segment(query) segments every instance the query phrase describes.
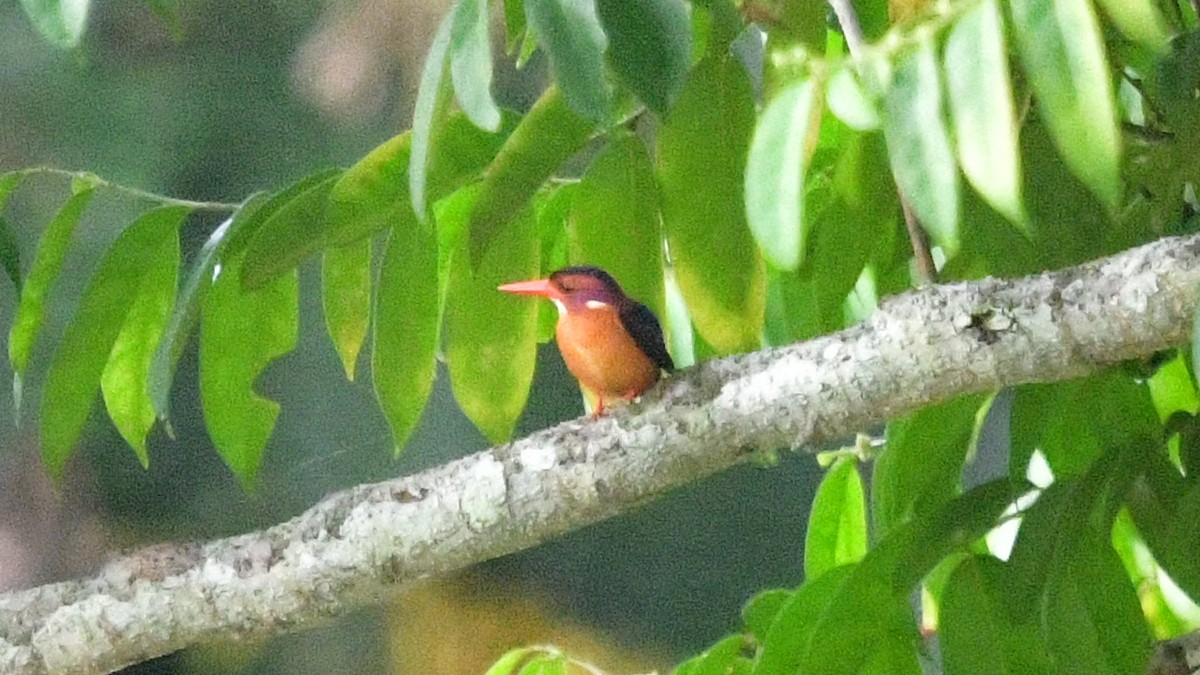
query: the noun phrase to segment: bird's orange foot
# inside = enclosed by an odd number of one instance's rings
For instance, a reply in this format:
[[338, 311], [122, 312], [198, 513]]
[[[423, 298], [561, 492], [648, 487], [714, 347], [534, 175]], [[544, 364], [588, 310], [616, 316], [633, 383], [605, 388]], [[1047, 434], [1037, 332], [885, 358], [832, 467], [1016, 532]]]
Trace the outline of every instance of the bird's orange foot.
[[592, 419], [597, 419], [604, 412], [605, 408], [604, 401], [603, 397], [597, 397], [597, 401], [596, 406], [593, 411], [590, 417]]

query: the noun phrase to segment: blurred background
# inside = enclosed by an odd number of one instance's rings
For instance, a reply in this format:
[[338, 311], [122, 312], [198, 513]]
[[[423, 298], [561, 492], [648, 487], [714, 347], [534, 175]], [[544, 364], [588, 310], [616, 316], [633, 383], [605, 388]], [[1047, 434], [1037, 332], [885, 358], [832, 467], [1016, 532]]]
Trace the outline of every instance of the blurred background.
[[[177, 197], [237, 202], [257, 190], [272, 190], [325, 166], [350, 164], [409, 124], [419, 70], [435, 26], [449, 3], [405, 0], [195, 0], [178, 4], [179, 37], [140, 0], [96, 1], [80, 51], [64, 54], [39, 38], [15, 2], [0, 5], [0, 172], [39, 165], [94, 172], [111, 181]], [[430, 582], [383, 605], [270, 643], [189, 650], [132, 669], [144, 673], [477, 673], [510, 647], [551, 642], [611, 673], [665, 669], [738, 627], [741, 604], [760, 589], [800, 583], [805, 521], [820, 470], [811, 456], [785, 456], [775, 468], [740, 467], [622, 516], [523, 553], [483, 564], [453, 579]], [[35, 435], [41, 375], [101, 251], [144, 206], [105, 192], [89, 207], [51, 301], [51, 313], [38, 345], [19, 422], [0, 414], [0, 591], [87, 574], [111, 553], [155, 542], [220, 537], [267, 526], [296, 515], [331, 490], [417, 471], [488, 446], [457, 408], [442, 371], [421, 427], [399, 460], [373, 397], [366, 366], [355, 383], [347, 383], [322, 325], [316, 265], [301, 267], [301, 337], [298, 349], [269, 368], [258, 389], [284, 406], [254, 495], [242, 492], [209, 443], [199, 411], [194, 345], [181, 361], [173, 398], [175, 440], [156, 430], [150, 441], [151, 467], [145, 472], [103, 415], [95, 415], [60, 491], [53, 490], [42, 472]], [[520, 435], [583, 413], [578, 390], [552, 344], [544, 347]], [[25, 262], [68, 187], [62, 179], [34, 178], [17, 191], [4, 216], [18, 230]], [[520, 72], [505, 64], [497, 70], [496, 95], [508, 107], [524, 110], [544, 85], [544, 66], [537, 57]], [[216, 217], [195, 215], [182, 230], [185, 265], [218, 222]], [[0, 291], [0, 314], [10, 323], [15, 301], [10, 285]], [[12, 409], [9, 388], [0, 385], [0, 409]]]

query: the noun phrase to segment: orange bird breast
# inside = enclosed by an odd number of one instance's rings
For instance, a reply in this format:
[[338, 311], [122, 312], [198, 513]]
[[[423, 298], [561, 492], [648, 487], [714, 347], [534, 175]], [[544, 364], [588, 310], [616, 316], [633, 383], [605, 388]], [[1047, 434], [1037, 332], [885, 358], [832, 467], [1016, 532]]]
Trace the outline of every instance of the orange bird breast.
[[567, 367], [583, 386], [603, 399], [617, 397], [631, 400], [659, 380], [660, 368], [637, 345], [622, 323], [617, 310], [612, 304], [595, 303], [596, 305], [564, 313], [556, 325], [556, 340]]

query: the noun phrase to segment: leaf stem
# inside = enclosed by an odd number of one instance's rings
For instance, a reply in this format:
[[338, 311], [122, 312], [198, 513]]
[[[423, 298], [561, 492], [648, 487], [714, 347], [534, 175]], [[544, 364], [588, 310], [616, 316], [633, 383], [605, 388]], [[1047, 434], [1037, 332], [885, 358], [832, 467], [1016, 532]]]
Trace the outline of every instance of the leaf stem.
[[147, 200], [170, 206], [182, 206], [193, 210], [231, 213], [237, 210], [240, 205], [235, 203], [187, 200], [163, 195], [113, 182], [102, 178], [93, 173], [85, 171], [73, 171], [43, 166], [22, 169], [12, 172], [27, 175], [47, 175], [65, 177], [101, 188], [110, 189], [136, 199]]

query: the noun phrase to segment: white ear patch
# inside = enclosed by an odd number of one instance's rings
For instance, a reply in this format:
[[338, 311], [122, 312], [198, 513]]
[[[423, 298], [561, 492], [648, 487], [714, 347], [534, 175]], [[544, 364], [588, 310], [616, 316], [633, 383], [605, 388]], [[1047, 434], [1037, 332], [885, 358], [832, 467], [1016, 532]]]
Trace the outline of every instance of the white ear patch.
[[608, 303], [596, 300], [587, 300], [585, 303], [585, 307], [589, 309], [601, 309], [608, 306]]
[[558, 311], [560, 317], [565, 316], [567, 312], [565, 304], [560, 300], [556, 298], [551, 298]]

